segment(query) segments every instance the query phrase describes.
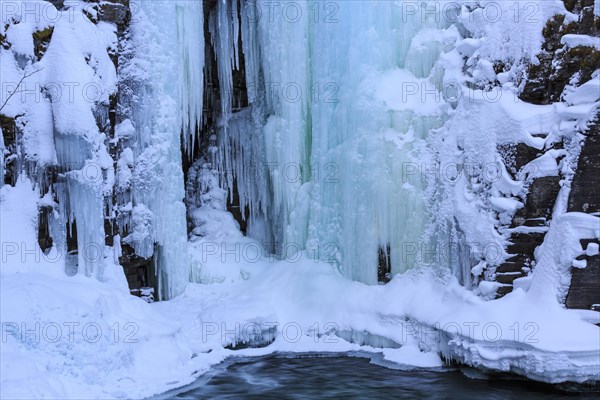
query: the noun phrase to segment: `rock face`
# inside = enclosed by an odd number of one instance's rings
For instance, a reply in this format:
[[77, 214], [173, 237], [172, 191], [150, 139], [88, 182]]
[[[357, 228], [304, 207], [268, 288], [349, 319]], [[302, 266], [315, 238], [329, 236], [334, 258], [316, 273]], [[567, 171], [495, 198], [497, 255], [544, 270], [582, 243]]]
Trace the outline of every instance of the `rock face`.
[[[584, 254], [576, 259], [586, 261], [586, 268], [572, 268], [572, 272], [571, 285], [566, 300], [566, 304], [567, 308], [600, 310], [600, 255], [589, 256]], [[585, 239], [580, 242], [585, 250], [591, 243], [599, 244], [598, 240]]]
[[[591, 123], [587, 132], [585, 131], [586, 139], [580, 155], [576, 174], [573, 180], [568, 205], [568, 211], [575, 211], [588, 213], [600, 216], [600, 118], [597, 117], [595, 121]], [[587, 261], [586, 268], [572, 268], [572, 276], [571, 285], [566, 300], [567, 307], [574, 308], [588, 309], [592, 308], [600, 310], [600, 255], [584, 255], [577, 258]], [[584, 251], [592, 243], [600, 244], [598, 239], [589, 238], [581, 241]]]
[[[578, 84], [582, 84], [591, 79], [593, 73], [600, 64], [600, 51], [591, 47], [579, 46], [567, 49], [560, 41], [565, 34], [576, 34], [600, 36], [600, 19], [593, 16], [594, 0], [565, 0], [566, 9], [579, 15], [579, 21], [565, 24], [565, 16], [558, 15], [548, 22], [543, 33], [545, 40], [542, 53], [538, 57], [540, 64], [530, 66], [524, 90], [519, 98], [530, 103], [543, 105], [559, 102], [567, 85], [572, 84], [575, 76]], [[549, 176], [535, 179], [529, 183], [529, 189], [524, 208], [518, 209], [510, 228], [527, 227], [512, 234], [507, 251], [511, 255], [497, 270], [496, 280], [506, 285], [498, 289], [499, 298], [512, 290], [512, 281], [525, 275], [529, 268], [533, 267], [534, 251], [543, 241], [564, 176]], [[586, 137], [572, 182], [567, 211], [575, 211], [598, 214], [600, 210], [600, 146], [599, 123], [597, 119], [589, 124], [587, 131], [581, 133]], [[600, 304], [600, 261], [598, 256], [587, 257], [587, 268], [579, 269], [573, 267], [571, 288], [565, 304], [571, 308], [589, 308], [594, 304]], [[540, 155], [540, 151], [522, 143], [512, 150], [515, 160], [515, 170], [518, 171], [529, 162]], [[556, 143], [554, 149], [565, 149], [565, 143]]]
[[568, 211], [577, 211], [596, 214], [600, 213], [600, 116], [589, 125], [589, 129], [584, 134], [586, 138], [581, 152], [579, 158], [576, 175], [574, 177], [569, 198]]
[[17, 128], [15, 120], [0, 113], [0, 128], [3, 138], [4, 150], [4, 154], [0, 155], [4, 158], [4, 183], [6, 184], [15, 185], [18, 177], [18, 161], [17, 142], [16, 138], [17, 134]]

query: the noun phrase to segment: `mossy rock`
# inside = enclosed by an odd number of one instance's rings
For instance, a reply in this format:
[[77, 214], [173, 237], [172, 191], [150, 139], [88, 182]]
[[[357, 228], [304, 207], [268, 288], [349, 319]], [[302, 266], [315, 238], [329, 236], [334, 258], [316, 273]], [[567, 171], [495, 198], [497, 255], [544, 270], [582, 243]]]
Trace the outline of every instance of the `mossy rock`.
[[562, 37], [567, 34], [578, 34], [598, 36], [599, 32], [597, 27], [600, 22], [600, 18], [595, 18], [593, 12], [593, 0], [575, 0], [570, 2], [564, 2], [567, 8], [579, 14], [578, 21], [565, 23], [565, 15], [555, 15], [547, 22], [542, 32], [545, 39], [542, 52], [536, 56], [540, 62], [536, 65], [530, 65], [528, 69], [528, 80], [524, 90], [519, 97], [523, 100], [537, 104], [548, 104], [559, 101], [565, 87], [576, 73], [580, 73], [579, 82], [587, 82], [600, 63], [600, 52], [594, 48], [581, 46], [567, 49], [561, 42]]
[[51, 38], [53, 33], [54, 27], [50, 26], [48, 28], [34, 32], [33, 35], [35, 40], [42, 41], [49, 41]]
[[556, 67], [549, 79], [558, 79], [568, 81], [568, 79], [576, 73], [580, 73], [579, 80], [582, 83], [591, 79], [592, 75], [600, 64], [600, 51], [592, 47], [584, 46], [578, 46], [569, 49], [558, 58]]
[[571, 12], [575, 12], [577, 13], [583, 9], [587, 7], [593, 7], [594, 5], [594, 0], [563, 0], [563, 2], [567, 11]]
[[573, 11], [578, 0], [563, 0], [565, 7], [569, 12], [571, 12]]
[[98, 22], [98, 18], [92, 13], [86, 9], [85, 8], [82, 12], [92, 23], [97, 24]]
[[112, 23], [118, 26], [125, 24], [130, 16], [129, 0], [113, 0], [111, 1], [106, 1], [101, 3], [99, 7], [99, 18], [103, 21]]
[[37, 31], [33, 33], [34, 45], [34, 51], [38, 61], [42, 58], [46, 51], [53, 35], [54, 27], [51, 26], [45, 29]]
[[6, 50], [10, 49], [11, 45], [6, 39], [6, 36], [1, 34], [0, 35], [0, 46]]
[[561, 14], [552, 17], [546, 24], [542, 31], [543, 36], [545, 39], [543, 46], [543, 50], [549, 52], [553, 52], [562, 47], [560, 40], [564, 33], [563, 31], [565, 16]]
[[579, 23], [575, 21], [573, 21], [568, 24], [564, 25], [561, 31], [562, 36], [563, 35], [570, 34], [576, 34], [578, 31], [579, 27]]

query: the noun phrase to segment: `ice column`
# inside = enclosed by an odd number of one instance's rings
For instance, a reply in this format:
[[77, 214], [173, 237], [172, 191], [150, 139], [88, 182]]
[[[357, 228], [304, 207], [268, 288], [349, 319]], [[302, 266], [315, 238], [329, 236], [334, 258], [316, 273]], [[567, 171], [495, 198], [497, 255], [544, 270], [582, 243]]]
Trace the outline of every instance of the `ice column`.
[[137, 67], [128, 72], [131, 79], [138, 82], [138, 100], [133, 102], [132, 120], [136, 133], [136, 140], [132, 145], [135, 161], [132, 181], [133, 213], [133, 231], [125, 240], [132, 244], [138, 254], [145, 257], [154, 256], [159, 287], [159, 297], [163, 299], [170, 298], [182, 292], [188, 282], [190, 270], [190, 262], [187, 251], [186, 209], [183, 201], [185, 193], [182, 168], [181, 137], [188, 151], [192, 148], [197, 127], [201, 125], [202, 109], [204, 51], [202, 1], [157, 1], [145, 0], [139, 2], [139, 16], [133, 23], [133, 40], [136, 45], [134, 60], [131, 65]]

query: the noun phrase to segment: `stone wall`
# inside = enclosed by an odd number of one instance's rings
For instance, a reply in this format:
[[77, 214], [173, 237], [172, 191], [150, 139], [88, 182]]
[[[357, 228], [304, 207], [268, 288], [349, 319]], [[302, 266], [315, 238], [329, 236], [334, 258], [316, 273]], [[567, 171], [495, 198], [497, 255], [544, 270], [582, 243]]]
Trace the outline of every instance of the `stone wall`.
[[[542, 52], [538, 57], [540, 63], [529, 67], [527, 81], [520, 98], [530, 103], [544, 105], [559, 102], [567, 85], [571, 83], [574, 76], [578, 75], [578, 83], [582, 84], [591, 79], [592, 74], [600, 64], [600, 50], [589, 47], [574, 47], [566, 50], [560, 41], [565, 34], [579, 34], [600, 36], [600, 18], [595, 17], [593, 12], [594, 0], [564, 0], [566, 9], [579, 15], [579, 21], [566, 24], [564, 15], [558, 15], [548, 22], [543, 32], [545, 39]], [[535, 264], [534, 250], [543, 242], [561, 186], [561, 181], [566, 177], [561, 175], [538, 178], [528, 182], [528, 193], [524, 207], [518, 210], [512, 222], [511, 228], [526, 227], [519, 232], [511, 235], [507, 251], [511, 255], [497, 270], [496, 281], [505, 285], [497, 291], [500, 297], [512, 291], [512, 282], [516, 279], [525, 276]], [[598, 132], [598, 118], [584, 132], [580, 132], [585, 138], [571, 187], [568, 210], [600, 214], [600, 140]], [[572, 285], [566, 302], [568, 307], [589, 309], [593, 304], [600, 304], [600, 275], [599, 256], [588, 258], [588, 267], [584, 269], [573, 269]], [[526, 164], [550, 149], [538, 150], [522, 143], [508, 150], [515, 159], [515, 172], [520, 170]], [[565, 149], [566, 143], [555, 143], [552, 149]]]

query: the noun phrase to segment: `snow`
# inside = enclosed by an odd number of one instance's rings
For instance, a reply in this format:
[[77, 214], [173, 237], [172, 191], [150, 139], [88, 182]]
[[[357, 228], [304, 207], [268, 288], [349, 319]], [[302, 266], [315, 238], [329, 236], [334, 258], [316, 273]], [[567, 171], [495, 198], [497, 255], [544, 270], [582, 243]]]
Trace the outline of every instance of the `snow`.
[[599, 254], [599, 247], [598, 243], [589, 243], [586, 249], [586, 255], [591, 257]]
[[[487, 302], [461, 287], [453, 277], [435, 272], [429, 269], [415, 270], [396, 277], [387, 286], [369, 286], [344, 279], [336, 270], [325, 264], [303, 257], [296, 262], [278, 261], [269, 266], [243, 261], [230, 267], [248, 269], [249, 279], [218, 285], [191, 285], [183, 296], [157, 306], [174, 314], [186, 310], [198, 316], [201, 321], [187, 321], [183, 328], [200, 351], [235, 342], [235, 335], [227, 332], [235, 331], [236, 322], [243, 327], [251, 323], [265, 327], [277, 324], [278, 330], [274, 343], [263, 350], [312, 351], [327, 349], [330, 339], [334, 348], [344, 343], [341, 339], [327, 334], [329, 329], [358, 333], [363, 332], [362, 341], [372, 345], [362, 346], [367, 349], [376, 342], [366, 337], [377, 337], [409, 347], [398, 351], [383, 350], [385, 355], [404, 364], [438, 366], [434, 361], [436, 352], [469, 364], [508, 371], [519, 371], [536, 379], [554, 382], [567, 378], [582, 381], [597, 374], [598, 327], [578, 319], [576, 313], [563, 309], [555, 300], [537, 301], [534, 295], [519, 290], [500, 300]], [[559, 348], [564, 362], [544, 364], [544, 360], [550, 360]], [[292, 331], [299, 328], [305, 338], [297, 341]], [[322, 341], [313, 335], [315, 330], [322, 334]], [[469, 328], [470, 321], [478, 321]], [[501, 347], [492, 345], [503, 342]], [[533, 363], [528, 369], [523, 366]]]
[[569, 104], [575, 106], [582, 104], [593, 103], [600, 101], [600, 81], [598, 78], [600, 71], [595, 71], [594, 78], [578, 87], [575, 91], [566, 95], [564, 100]]
[[[576, 258], [584, 252], [580, 243], [580, 239], [600, 239], [600, 217], [577, 212], [569, 212], [555, 216], [543, 243], [536, 251], [537, 263], [531, 287], [528, 292], [539, 296], [554, 296], [561, 302], [565, 299], [570, 283], [570, 276], [569, 269]], [[574, 267], [583, 268], [585, 264], [575, 262]]]
[[439, 367], [443, 365], [441, 358], [437, 354], [430, 352], [424, 352], [416, 346], [407, 344], [398, 349], [384, 349], [383, 354], [383, 359], [398, 365], [405, 365], [423, 368], [430, 368]]
[[[0, 283], [2, 335], [0, 387], [2, 398], [94, 398], [143, 397], [169, 388], [168, 382], [190, 374], [184, 362], [192, 356], [178, 339], [180, 326], [175, 320], [164, 316], [152, 309], [142, 300], [130, 295], [122, 267], [113, 264], [111, 248], [103, 249], [106, 266], [103, 282], [80, 275], [69, 277], [65, 275], [65, 257], [55, 248], [45, 255], [37, 246], [37, 200], [30, 181], [23, 179], [14, 188], [6, 185], [0, 189], [2, 256]], [[147, 368], [149, 358], [161, 360], [152, 368]], [[153, 388], [144, 388], [153, 381]]]
[[491, 204], [500, 211], [505, 211], [514, 212], [519, 208], [523, 206], [523, 204], [515, 199], [498, 197], [491, 197], [490, 200]]
[[135, 132], [135, 128], [132, 123], [133, 122], [129, 119], [125, 119], [125, 120], [121, 122], [115, 126], [115, 137], [116, 139], [120, 138], [124, 138], [126, 139], [134, 136]]
[[574, 34], [567, 34], [561, 37], [561, 44], [563, 44], [568, 48], [579, 47], [577, 46], [590, 47], [595, 48], [600, 50], [600, 38], [590, 36], [586, 35]]
[[535, 56], [540, 52], [543, 41], [542, 31], [547, 21], [556, 14], [566, 15], [565, 22], [576, 21], [576, 16], [566, 11], [563, 2], [559, 0], [518, 0], [514, 2], [500, 2], [492, 0], [477, 0], [463, 5], [459, 20], [472, 35], [476, 39], [485, 38], [472, 57], [504, 61], [520, 69], [519, 60], [524, 60], [536, 62]]

